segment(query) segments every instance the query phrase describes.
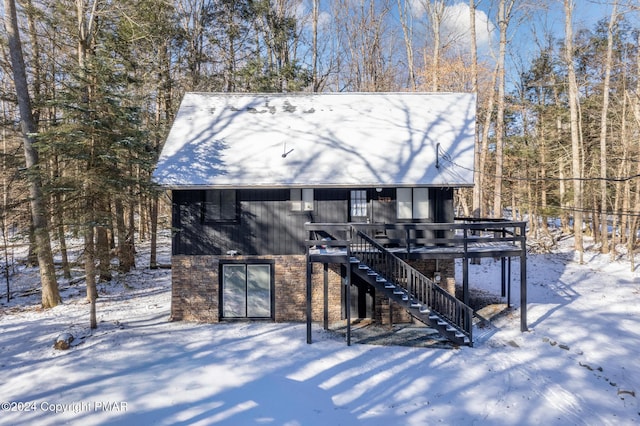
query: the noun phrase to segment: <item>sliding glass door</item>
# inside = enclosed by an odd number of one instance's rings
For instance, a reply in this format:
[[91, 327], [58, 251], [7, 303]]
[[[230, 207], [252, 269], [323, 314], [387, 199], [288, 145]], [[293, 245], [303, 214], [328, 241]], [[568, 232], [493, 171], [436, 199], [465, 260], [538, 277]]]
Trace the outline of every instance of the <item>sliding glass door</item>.
[[222, 318], [272, 318], [272, 264], [254, 264], [234, 263], [222, 265]]

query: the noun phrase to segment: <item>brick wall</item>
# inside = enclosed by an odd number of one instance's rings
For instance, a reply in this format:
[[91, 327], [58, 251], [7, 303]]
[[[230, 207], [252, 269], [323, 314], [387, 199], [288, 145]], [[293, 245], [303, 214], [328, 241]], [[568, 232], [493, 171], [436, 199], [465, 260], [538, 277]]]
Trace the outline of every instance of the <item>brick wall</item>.
[[375, 302], [375, 322], [379, 324], [386, 325], [408, 323], [413, 322], [413, 318], [406, 309], [395, 302], [390, 303], [389, 299], [376, 293]]
[[427, 277], [433, 280], [435, 271], [440, 272], [441, 280], [439, 285], [451, 295], [455, 296], [455, 263], [454, 259], [448, 260], [419, 259], [417, 260], [411, 260], [406, 262], [419, 271]]
[[[440, 272], [441, 280], [439, 285], [449, 293], [455, 296], [455, 265], [454, 260], [434, 260], [421, 259], [408, 261], [406, 262], [419, 271], [427, 277], [433, 279], [436, 271]], [[414, 321], [405, 308], [394, 302], [389, 303], [389, 299], [383, 297], [376, 294], [375, 303], [375, 321], [380, 324], [385, 325], [403, 323], [408, 323]]]
[[[180, 255], [172, 257], [172, 281], [171, 320], [181, 320], [213, 323], [218, 322], [220, 317], [219, 297], [219, 279], [218, 274], [220, 262], [225, 260], [246, 261], [265, 259], [274, 260], [274, 320], [280, 322], [288, 321], [301, 322], [306, 321], [306, 260], [304, 255], [260, 256], [249, 257], [239, 256], [189, 256]], [[328, 315], [329, 323], [339, 321], [342, 316], [341, 294], [342, 286], [340, 265], [332, 264], [328, 266]], [[392, 303], [391, 309], [388, 300], [376, 294], [375, 303], [375, 321], [382, 324], [390, 324], [390, 309], [393, 323], [411, 322], [411, 317], [401, 305]], [[324, 276], [323, 265], [317, 263], [313, 265], [312, 284], [312, 321], [321, 322], [324, 318]], [[454, 261], [440, 261], [437, 266], [442, 277], [441, 284], [448, 292], [455, 295]], [[432, 278], [436, 269], [436, 262], [432, 260], [417, 260], [408, 262], [428, 277]]]
[[[275, 263], [275, 321], [306, 321], [306, 256], [273, 256]], [[334, 322], [340, 320], [341, 312], [341, 286], [340, 265], [329, 265], [328, 272], [328, 289], [329, 321]], [[322, 264], [313, 264], [312, 285], [312, 321], [323, 321], [324, 315], [324, 273]]]
[[219, 322], [219, 308], [218, 304], [219, 286], [218, 274], [219, 266], [218, 258], [214, 256], [172, 256], [172, 279], [171, 320], [178, 320], [212, 322]]
[[[274, 321], [306, 321], [306, 269], [305, 256], [257, 256], [251, 257], [237, 256], [233, 257], [223, 256], [187, 256], [179, 255], [172, 257], [172, 281], [171, 320], [180, 320], [215, 323], [220, 319], [220, 308], [218, 303], [219, 291], [219, 279], [218, 274], [220, 263], [229, 260], [237, 262], [265, 259], [274, 260]], [[341, 281], [339, 265], [330, 265], [328, 272], [329, 322], [341, 320]], [[324, 275], [322, 265], [314, 264], [312, 279], [312, 321], [322, 321], [324, 317]]]

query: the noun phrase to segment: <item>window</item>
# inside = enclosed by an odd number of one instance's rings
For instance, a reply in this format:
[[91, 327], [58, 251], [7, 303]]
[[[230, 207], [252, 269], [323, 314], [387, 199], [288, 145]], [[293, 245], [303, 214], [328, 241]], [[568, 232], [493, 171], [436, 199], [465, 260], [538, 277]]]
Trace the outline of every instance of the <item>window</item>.
[[396, 192], [397, 196], [397, 215], [398, 219], [427, 219], [431, 217], [430, 211], [429, 192], [429, 188], [398, 188]]
[[291, 211], [310, 211], [314, 210], [314, 190], [310, 188], [306, 188], [302, 189], [298, 188], [294, 188], [290, 190]]
[[429, 209], [430, 205], [429, 200], [429, 188], [413, 188], [413, 219], [425, 219], [430, 218], [430, 214]]
[[367, 203], [367, 190], [350, 190], [350, 215], [352, 220], [356, 220], [358, 219], [362, 220], [368, 218]]
[[205, 197], [203, 205], [203, 222], [233, 222], [237, 221], [237, 209], [236, 190], [207, 190], [205, 193]]
[[272, 302], [273, 298], [272, 283], [272, 265], [268, 263], [247, 264], [243, 263], [222, 263], [221, 283], [222, 317], [227, 319], [242, 318], [272, 318]]
[[397, 219], [412, 219], [412, 188], [397, 188]]

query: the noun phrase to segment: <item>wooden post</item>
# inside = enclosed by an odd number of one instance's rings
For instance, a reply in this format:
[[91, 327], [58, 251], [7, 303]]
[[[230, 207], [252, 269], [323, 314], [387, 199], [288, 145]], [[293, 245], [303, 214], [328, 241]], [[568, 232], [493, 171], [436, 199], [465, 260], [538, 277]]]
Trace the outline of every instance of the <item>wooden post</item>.
[[501, 257], [501, 297], [505, 297], [506, 293], [506, 270], [505, 265], [506, 259], [505, 257]]
[[351, 344], [351, 282], [351, 253], [350, 248], [351, 247], [347, 246], [347, 255], [346, 259], [347, 279], [346, 277], [347, 293], [346, 307], [347, 317], [347, 345], [350, 346]]
[[464, 248], [463, 263], [463, 303], [469, 306], [469, 277], [468, 279], [469, 272], [468, 249], [468, 229], [465, 227], [463, 230], [463, 244]]
[[312, 271], [312, 264], [309, 257], [308, 247], [307, 249], [307, 256], [306, 263], [307, 267], [306, 276], [306, 298], [307, 304], [306, 308], [307, 324], [307, 344], [312, 344], [312, 287], [311, 283]]
[[528, 331], [527, 320], [527, 290], [526, 267], [526, 238], [525, 227], [523, 224], [520, 229], [521, 237], [522, 238], [521, 243], [520, 268], [520, 280], [521, 284], [520, 293], [521, 319], [521, 332]]
[[329, 309], [329, 290], [328, 267], [328, 263], [323, 263], [324, 277], [324, 312], [323, 325], [325, 330], [329, 330], [329, 313], [328, 315]]
[[507, 273], [507, 280], [508, 278], [507, 287], [507, 305], [508, 309], [511, 305], [511, 301], [510, 303], [511, 297], [511, 264], [512, 260], [510, 256], [507, 261], [508, 261], [507, 268], [508, 268]]

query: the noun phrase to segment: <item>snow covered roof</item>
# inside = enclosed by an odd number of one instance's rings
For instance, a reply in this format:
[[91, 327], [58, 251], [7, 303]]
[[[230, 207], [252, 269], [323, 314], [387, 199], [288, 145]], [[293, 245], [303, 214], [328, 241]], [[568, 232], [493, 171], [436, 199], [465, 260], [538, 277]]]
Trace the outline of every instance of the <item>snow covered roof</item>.
[[475, 94], [463, 93], [342, 93], [320, 94], [251, 94], [187, 93], [184, 97], [154, 172], [154, 181], [167, 188], [263, 187], [382, 186], [468, 186], [473, 185], [473, 171], [476, 99]]

